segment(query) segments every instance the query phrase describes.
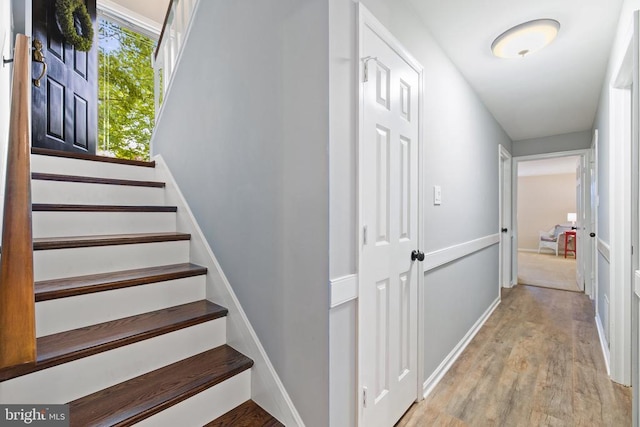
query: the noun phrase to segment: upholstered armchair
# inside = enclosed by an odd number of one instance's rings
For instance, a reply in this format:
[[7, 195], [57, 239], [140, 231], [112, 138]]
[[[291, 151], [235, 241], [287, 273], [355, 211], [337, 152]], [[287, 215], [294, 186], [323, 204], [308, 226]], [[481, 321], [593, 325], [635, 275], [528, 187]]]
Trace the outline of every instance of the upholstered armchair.
[[564, 231], [563, 227], [559, 225], [555, 225], [551, 230], [547, 231], [539, 231], [539, 244], [538, 253], [540, 253], [540, 250], [544, 248], [553, 250], [558, 257], [558, 251], [559, 237]]

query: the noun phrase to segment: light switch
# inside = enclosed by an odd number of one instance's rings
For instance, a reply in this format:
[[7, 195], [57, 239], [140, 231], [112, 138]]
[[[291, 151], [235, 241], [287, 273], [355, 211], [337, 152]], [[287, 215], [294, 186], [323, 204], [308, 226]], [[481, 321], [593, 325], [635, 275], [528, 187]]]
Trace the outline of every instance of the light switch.
[[442, 193], [441, 186], [437, 185], [434, 185], [434, 205], [441, 205], [442, 199]]

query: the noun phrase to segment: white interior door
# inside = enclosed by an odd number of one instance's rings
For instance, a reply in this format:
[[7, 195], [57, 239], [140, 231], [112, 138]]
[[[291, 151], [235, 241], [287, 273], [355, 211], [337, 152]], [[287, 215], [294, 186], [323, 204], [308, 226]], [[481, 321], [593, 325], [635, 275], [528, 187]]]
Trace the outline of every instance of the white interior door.
[[583, 239], [584, 213], [586, 210], [584, 201], [585, 201], [583, 184], [584, 180], [584, 173], [583, 168], [584, 156], [581, 157], [576, 168], [576, 214], [577, 220], [575, 224], [576, 232], [574, 246], [576, 261], [576, 279], [578, 287], [581, 291], [584, 291], [584, 262]]
[[360, 218], [362, 227], [359, 264], [359, 376], [363, 394], [361, 402], [360, 425], [368, 427], [392, 426], [417, 398], [417, 295], [420, 266], [410, 256], [418, 247], [419, 227], [418, 223], [419, 109], [420, 74], [372, 28], [361, 23], [361, 53], [363, 72], [362, 93], [363, 97], [360, 150]]
[[589, 153], [589, 160], [588, 165], [589, 171], [588, 175], [589, 179], [589, 188], [588, 225], [585, 231], [584, 239], [587, 243], [585, 246], [585, 255], [589, 257], [585, 267], [585, 292], [589, 295], [591, 299], [596, 299], [597, 291], [597, 285], [596, 281], [597, 275], [597, 212], [598, 206], [597, 183], [597, 144], [598, 132], [597, 128], [594, 132], [592, 147]]
[[499, 183], [500, 187], [499, 191], [500, 205], [500, 253], [500, 287], [512, 287], [512, 254], [513, 234], [514, 236], [512, 221], [512, 191], [511, 178], [512, 180], [511, 165], [512, 157], [501, 145], [499, 148]]

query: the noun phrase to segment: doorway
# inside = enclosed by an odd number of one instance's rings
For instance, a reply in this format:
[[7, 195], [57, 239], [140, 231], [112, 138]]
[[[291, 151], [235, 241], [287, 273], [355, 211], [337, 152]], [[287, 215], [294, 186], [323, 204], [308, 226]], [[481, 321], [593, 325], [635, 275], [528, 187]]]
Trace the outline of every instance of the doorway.
[[360, 391], [358, 425], [370, 427], [394, 425], [420, 395], [418, 347], [419, 315], [418, 311], [419, 287], [423, 277], [421, 243], [420, 210], [421, 129], [422, 67], [365, 7], [359, 4], [360, 24], [360, 65], [359, 181], [359, 233], [358, 382]]
[[69, 36], [63, 36], [56, 17], [58, 12], [56, 2], [41, 0], [32, 0], [32, 22], [34, 47], [42, 46], [38, 56], [34, 55], [33, 77], [41, 76], [39, 84], [32, 87], [32, 131], [33, 147], [138, 160], [148, 160], [150, 141], [155, 119], [154, 102], [154, 74], [151, 59], [160, 31], [160, 25], [116, 3], [105, 0], [86, 0], [90, 30], [86, 21], [82, 26], [74, 13], [77, 34], [91, 31], [94, 35], [90, 49], [71, 44]]
[[584, 249], [583, 238], [589, 227], [585, 219], [590, 208], [590, 186], [584, 183], [588, 182], [585, 169], [587, 154], [586, 150], [570, 152], [522, 157], [516, 158], [515, 177], [516, 189], [515, 196], [517, 248], [516, 271], [517, 283], [576, 292], [585, 292], [585, 262], [588, 258], [582, 253]]

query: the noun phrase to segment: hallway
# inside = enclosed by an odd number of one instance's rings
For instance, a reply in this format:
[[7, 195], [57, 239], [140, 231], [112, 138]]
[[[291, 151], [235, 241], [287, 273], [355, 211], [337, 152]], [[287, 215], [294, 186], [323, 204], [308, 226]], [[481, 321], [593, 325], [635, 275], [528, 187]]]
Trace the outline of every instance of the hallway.
[[594, 320], [594, 313], [590, 300], [583, 294], [520, 285], [514, 288], [502, 290], [502, 302], [477, 335], [428, 397], [422, 402], [413, 405], [396, 427], [425, 426], [631, 426], [631, 389], [615, 384], [608, 379]]

